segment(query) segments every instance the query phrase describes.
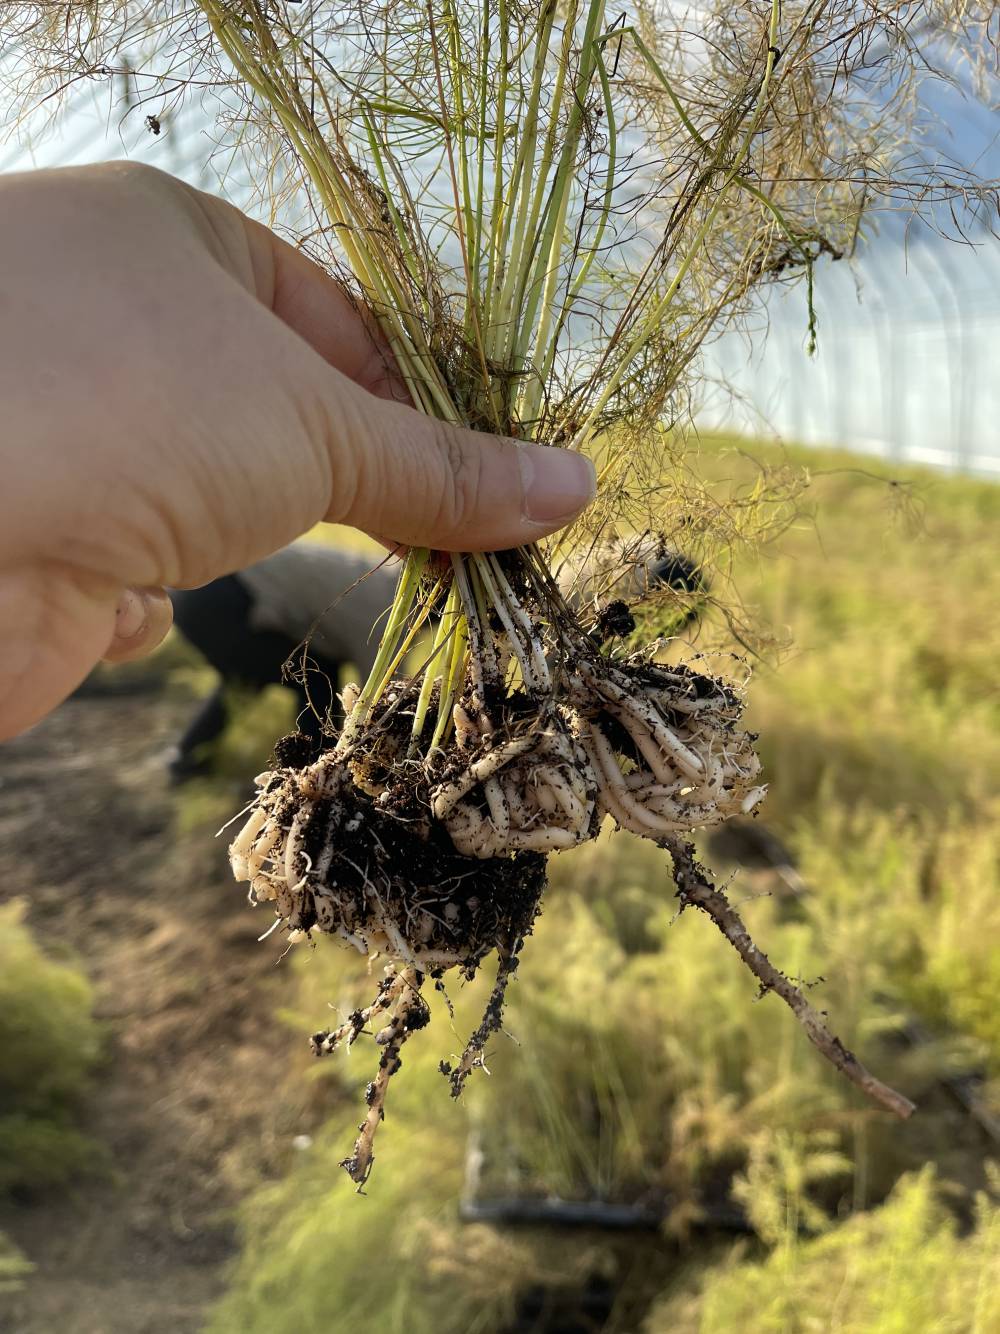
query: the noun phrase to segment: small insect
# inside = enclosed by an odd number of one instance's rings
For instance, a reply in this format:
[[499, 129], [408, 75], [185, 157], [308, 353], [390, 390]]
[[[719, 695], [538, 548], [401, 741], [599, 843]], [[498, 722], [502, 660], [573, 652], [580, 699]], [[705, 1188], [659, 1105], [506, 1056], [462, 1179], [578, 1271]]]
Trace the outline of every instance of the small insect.
[[159, 136], [162, 128], [160, 120], [157, 116], [150, 114], [145, 117], [145, 127], [155, 136]]

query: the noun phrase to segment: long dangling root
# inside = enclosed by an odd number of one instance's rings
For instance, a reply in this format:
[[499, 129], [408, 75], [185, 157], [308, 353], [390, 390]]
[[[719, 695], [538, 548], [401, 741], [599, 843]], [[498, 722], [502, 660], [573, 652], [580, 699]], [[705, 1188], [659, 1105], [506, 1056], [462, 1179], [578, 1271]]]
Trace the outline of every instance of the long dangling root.
[[689, 906], [697, 907], [708, 915], [761, 984], [762, 992], [774, 992], [789, 1006], [804, 1029], [808, 1038], [837, 1069], [877, 1104], [901, 1119], [907, 1119], [916, 1109], [915, 1104], [871, 1074], [829, 1029], [821, 1016], [789, 978], [773, 965], [752, 940], [742, 920], [723, 892], [713, 885], [705, 870], [695, 858], [693, 847], [680, 838], [663, 839], [663, 845], [671, 854], [681, 910]]
[[377, 1129], [385, 1117], [385, 1102], [389, 1081], [402, 1065], [400, 1050], [411, 1033], [424, 1027], [429, 1020], [430, 1012], [420, 993], [423, 975], [408, 967], [395, 975], [388, 989], [392, 997], [393, 1013], [388, 1025], [376, 1035], [375, 1042], [383, 1048], [375, 1078], [367, 1087], [365, 1095], [367, 1110], [351, 1155], [340, 1163], [360, 1190], [368, 1179], [374, 1160], [374, 1140]]
[[310, 1040], [315, 1055], [319, 1056], [332, 1053], [344, 1042], [349, 1049], [375, 1017], [389, 1009], [398, 998], [402, 984], [402, 974], [389, 964], [376, 997], [367, 1007], [357, 1009], [350, 1014], [346, 1022], [334, 1030], [326, 1030], [315, 1033]]
[[518, 966], [518, 955], [524, 939], [519, 939], [509, 948], [498, 950], [498, 968], [496, 980], [490, 994], [481, 1023], [470, 1038], [456, 1066], [452, 1067], [448, 1062], [442, 1062], [439, 1068], [449, 1078], [452, 1096], [458, 1098], [462, 1093], [466, 1079], [473, 1069], [484, 1065], [483, 1057], [487, 1040], [502, 1029], [502, 1014], [508, 985]]

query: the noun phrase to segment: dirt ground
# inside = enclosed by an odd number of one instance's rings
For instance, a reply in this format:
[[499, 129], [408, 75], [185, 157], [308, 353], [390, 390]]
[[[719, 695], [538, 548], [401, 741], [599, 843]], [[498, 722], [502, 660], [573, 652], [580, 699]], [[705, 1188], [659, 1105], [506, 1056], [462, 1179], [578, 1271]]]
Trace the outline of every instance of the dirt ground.
[[310, 1058], [274, 1013], [284, 999], [278, 945], [257, 942], [262, 920], [247, 908], [224, 863], [224, 842], [203, 834], [176, 841], [174, 800], [163, 770], [162, 753], [192, 705], [189, 690], [161, 689], [153, 676], [132, 678], [128, 689], [86, 688], [35, 730], [0, 749], [0, 901], [22, 897], [39, 940], [69, 949], [97, 986], [98, 1015], [107, 1025], [106, 1055], [84, 1113], [83, 1129], [108, 1150], [111, 1168], [69, 1190], [0, 1207], [0, 1225], [37, 1267], [21, 1293], [0, 1299], [0, 1330], [14, 1334], [184, 1334], [201, 1329], [205, 1311], [223, 1288], [226, 1263], [237, 1247], [231, 1208], [248, 1185], [287, 1158], [294, 1135], [308, 1131], [322, 1110], [308, 1105], [310, 1081], [294, 1077]]

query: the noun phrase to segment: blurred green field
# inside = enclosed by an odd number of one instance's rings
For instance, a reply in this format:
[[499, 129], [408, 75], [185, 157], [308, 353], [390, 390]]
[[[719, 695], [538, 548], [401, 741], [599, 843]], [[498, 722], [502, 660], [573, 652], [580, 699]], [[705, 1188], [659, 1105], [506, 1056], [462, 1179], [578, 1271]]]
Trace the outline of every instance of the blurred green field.
[[[752, 621], [789, 647], [756, 665], [750, 708], [772, 786], [763, 819], [793, 851], [805, 888], [793, 894], [751, 872], [737, 872], [729, 887], [757, 939], [779, 964], [806, 982], [836, 1029], [878, 1072], [921, 1102], [920, 1114], [904, 1126], [871, 1109], [821, 1061], [776, 997], [756, 1001], [754, 983], [708, 921], [676, 914], [660, 854], [618, 834], [554, 861], [551, 889], [510, 998], [507, 1028], [460, 1107], [450, 1101], [436, 1064], [460, 1049], [482, 1006], [486, 980], [453, 992], [454, 1022], [439, 1001], [432, 1026], [408, 1046], [366, 1198], [357, 1198], [336, 1163], [347, 1151], [373, 1054], [369, 1045], [315, 1067], [329, 1105], [328, 1125], [281, 1179], [252, 1196], [241, 1212], [245, 1251], [210, 1328], [218, 1334], [344, 1330], [495, 1334], [508, 1330], [703, 1331], [987, 1331], [1000, 1327], [1000, 1221], [987, 1159], [998, 1147], [942, 1090], [940, 1078], [969, 1069], [1000, 1075], [1000, 899], [998, 888], [1000, 753], [999, 490], [971, 481], [896, 472], [813, 451], [783, 457], [813, 474], [800, 516], [775, 546], [739, 558], [735, 576]], [[473, 1170], [475, 1198], [598, 1200], [662, 1208], [660, 1230], [626, 1234], [460, 1222], [457, 1201]], [[299, 952], [288, 1021], [302, 1033], [320, 1025], [329, 1005], [348, 1010], [373, 988], [357, 959], [325, 941]], [[724, 490], [753, 466], [717, 442], [705, 448], [704, 468]], [[720, 1200], [742, 1206], [751, 1232], [736, 1243], [703, 1224]], [[579, 1323], [570, 1294], [596, 1286], [607, 1295], [599, 1323]], [[729, 874], [732, 848], [724, 841], [705, 855]], [[915, 1018], [932, 1037], [915, 1048], [902, 1035]]]
[[[810, 997], [869, 1066], [921, 1105], [906, 1125], [871, 1108], [823, 1062], [777, 998], [758, 999], [754, 982], [710, 922], [689, 911], [678, 919], [663, 856], [622, 834], [552, 860], [552, 885], [510, 995], [506, 1028], [458, 1105], [436, 1067], [459, 1051], [481, 1013], [490, 977], [448, 988], [455, 1015], [434, 995], [434, 1022], [407, 1045], [365, 1196], [358, 1197], [341, 1168], [376, 1057], [370, 1040], [307, 1069], [319, 1130], [288, 1149], [266, 1181], [252, 1180], [239, 1213], [241, 1253], [206, 1327], [215, 1334], [768, 1334], [989, 1334], [1000, 1327], [1000, 1184], [990, 1159], [999, 1154], [1000, 1031], [1000, 551], [1000, 489], [975, 481], [896, 471], [848, 457], [753, 447], [758, 462], [810, 472], [797, 518], [775, 543], [733, 553], [746, 624], [775, 646], [754, 663], [749, 712], [772, 787], [760, 822], [792, 852], [796, 871], [764, 865], [751, 829], [703, 841], [702, 849], [765, 951], [810, 988]], [[54, 1143], [36, 1159], [56, 1185], [99, 1154], [74, 1128], [73, 1104], [100, 1045], [83, 977], [41, 953], [14, 908], [0, 922], [0, 1037], [9, 1052], [56, 1049], [59, 1079], [8, 1057], [0, 1065], [7, 1116], [0, 1115], [0, 1165], [32, 1161], [23, 1145]], [[249, 703], [215, 756], [214, 777], [189, 784], [174, 800], [174, 827], [181, 846], [202, 849], [233, 810], [233, 788], [262, 767], [275, 732], [292, 724], [290, 696], [276, 688]], [[322, 938], [286, 959], [282, 981], [289, 1050], [374, 991], [360, 958]], [[556, 1199], [629, 1207], [660, 1224], [624, 1231], [468, 1221], [470, 1208]], [[727, 442], [711, 441], [698, 464], [719, 495], [752, 485], [759, 465]], [[205, 684], [192, 656], [168, 645], [156, 668], [177, 686]], [[23, 1280], [26, 1266], [0, 1239], [0, 1289]], [[979, 1121], [944, 1081], [971, 1073]], [[722, 623], [711, 619], [690, 651], [719, 642]], [[301, 1063], [274, 1080], [303, 1077]], [[1, 1141], [16, 1130], [17, 1153]]]
[[[16, 901], [0, 906], [0, 1198], [0, 1203], [19, 1192], [58, 1188], [106, 1166], [102, 1147], [81, 1133], [76, 1123], [79, 1106], [89, 1089], [101, 1046], [101, 1031], [93, 1016], [93, 990], [84, 974], [71, 963], [46, 955], [24, 922], [24, 904]], [[33, 1267], [0, 1231], [0, 1295], [17, 1287]]]

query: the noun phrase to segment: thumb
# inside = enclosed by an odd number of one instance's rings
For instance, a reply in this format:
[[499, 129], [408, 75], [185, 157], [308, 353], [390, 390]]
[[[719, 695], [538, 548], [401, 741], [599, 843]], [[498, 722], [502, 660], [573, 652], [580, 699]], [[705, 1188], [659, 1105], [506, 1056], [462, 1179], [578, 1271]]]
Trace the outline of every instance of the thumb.
[[[592, 463], [582, 455], [450, 426], [404, 403], [405, 389], [369, 317], [348, 299], [338, 282], [278, 237], [232, 210], [224, 215], [239, 222], [253, 259], [252, 274], [243, 277], [258, 299], [319, 355], [306, 381], [309, 408], [319, 404], [320, 412], [306, 411], [302, 419], [312, 422], [319, 416], [331, 470], [332, 496], [327, 518], [407, 546], [434, 547], [441, 551], [499, 551], [537, 540], [570, 522], [595, 497], [596, 481]], [[218, 202], [202, 195], [205, 206], [220, 211]]]
[[[407, 390], [374, 329], [374, 321], [349, 300], [341, 286], [315, 264], [270, 232], [229, 209], [224, 216], [239, 223], [253, 259], [252, 274], [244, 277], [255, 296], [320, 356], [307, 380], [310, 405], [317, 403], [331, 469], [332, 497], [327, 519], [351, 524], [385, 540], [446, 550], [496, 550], [532, 542], [568, 523], [594, 498], [596, 484], [593, 464], [580, 454], [464, 430], [422, 414], [403, 401]], [[202, 196], [205, 206], [218, 212], [219, 202]]]
[[328, 440], [333, 479], [333, 498], [327, 518], [405, 545], [456, 551], [499, 550], [533, 542], [568, 523], [593, 500], [596, 488], [595, 468], [587, 457], [565, 449], [516, 441], [453, 426], [397, 402], [378, 398], [352, 383], [346, 394], [343, 378], [333, 371], [340, 383], [330, 402]]

